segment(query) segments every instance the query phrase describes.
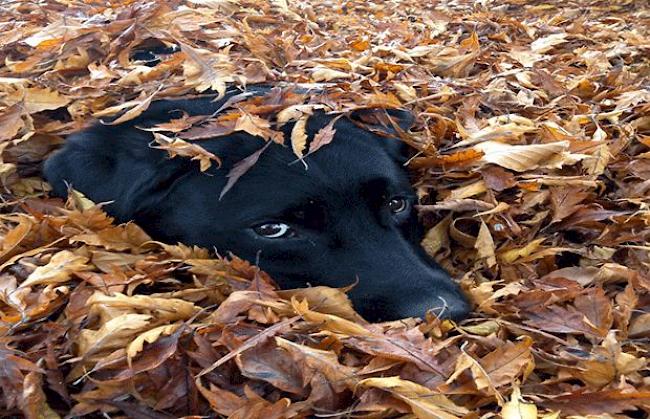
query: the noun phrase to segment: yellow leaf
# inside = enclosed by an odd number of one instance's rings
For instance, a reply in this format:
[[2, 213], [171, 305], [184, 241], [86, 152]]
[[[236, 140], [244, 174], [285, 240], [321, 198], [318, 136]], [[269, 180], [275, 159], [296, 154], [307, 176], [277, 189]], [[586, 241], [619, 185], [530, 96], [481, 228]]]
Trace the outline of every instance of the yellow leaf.
[[277, 143], [282, 143], [284, 138], [283, 134], [280, 132], [272, 129], [269, 121], [260, 117], [246, 113], [244, 113], [236, 121], [234, 129], [236, 131], [243, 131], [255, 136], [264, 138], [266, 140], [272, 140]]
[[402, 83], [393, 83], [399, 97], [406, 102], [410, 102], [417, 99], [417, 93], [415, 89], [411, 86], [406, 85]]
[[567, 35], [566, 33], [559, 33], [555, 34], [552, 34], [542, 38], [537, 39], [530, 44], [531, 50], [535, 53], [544, 53], [551, 50], [555, 46], [568, 41], [566, 39]]
[[363, 320], [354, 310], [350, 300], [346, 294], [344, 289], [332, 288], [324, 286], [315, 286], [313, 287], [276, 291], [279, 296], [288, 300], [294, 299], [301, 300], [306, 300], [310, 306], [320, 313], [332, 314], [361, 324]]
[[308, 119], [309, 115], [303, 115], [295, 124], [291, 132], [291, 143], [292, 149], [294, 153], [299, 159], [303, 158], [307, 142], [306, 126]]
[[450, 243], [449, 238], [449, 228], [451, 221], [451, 216], [447, 216], [427, 232], [421, 243], [421, 245], [428, 255], [434, 257], [442, 248], [449, 248]]
[[481, 221], [481, 225], [479, 231], [474, 247], [477, 249], [479, 258], [486, 259], [487, 267], [492, 267], [497, 264], [495, 253], [495, 245], [491, 234], [485, 222]]
[[234, 81], [232, 74], [234, 70], [233, 64], [229, 62], [229, 57], [225, 54], [219, 54], [211, 53], [209, 61], [202, 57], [201, 51], [184, 43], [179, 42], [182, 52], [186, 54], [189, 59], [183, 63], [184, 75], [188, 83], [193, 86], [199, 92], [211, 89], [219, 92], [216, 100], [220, 99], [225, 95], [227, 87], [226, 83], [230, 83]]
[[486, 141], [474, 146], [473, 148], [484, 153], [480, 160], [486, 163], [492, 163], [516, 171], [521, 172], [534, 169], [542, 165], [555, 156], [560, 155], [569, 149], [569, 141], [562, 141], [544, 144], [522, 145], [512, 145], [494, 141]]
[[25, 93], [24, 102], [26, 111], [30, 114], [46, 110], [53, 110], [64, 106], [70, 103], [71, 99], [60, 95], [59, 93], [48, 88], [38, 88], [34, 87], [25, 89]]
[[359, 382], [358, 386], [377, 388], [390, 392], [393, 396], [406, 403], [411, 407], [413, 413], [420, 419], [452, 419], [461, 417], [468, 413], [467, 409], [457, 405], [443, 394], [438, 394], [427, 388], [416, 383], [402, 379], [398, 377], [383, 377], [379, 378], [369, 378]]
[[510, 400], [504, 404], [501, 414], [503, 419], [537, 419], [537, 408], [534, 404], [521, 401], [521, 393], [519, 387], [515, 384]]
[[487, 189], [485, 182], [483, 180], [479, 180], [468, 185], [452, 190], [449, 196], [444, 200], [463, 199], [468, 198], [474, 196], [479, 195], [486, 191]]
[[315, 82], [327, 82], [336, 79], [344, 79], [351, 78], [351, 75], [348, 73], [332, 69], [327, 67], [321, 66], [316, 66], [312, 71], [312, 77]]
[[178, 324], [170, 324], [156, 327], [144, 332], [139, 335], [130, 343], [128, 345], [126, 350], [128, 363], [131, 365], [131, 361], [143, 348], [145, 342], [150, 343], [154, 343], [161, 335], [170, 335], [176, 331], [180, 325]]
[[546, 238], [540, 238], [533, 241], [527, 245], [521, 248], [517, 248], [505, 251], [499, 254], [499, 258], [503, 261], [507, 263], [512, 263], [518, 259], [524, 257], [528, 256], [539, 248], [539, 246]]
[[77, 255], [68, 250], [64, 250], [53, 255], [48, 264], [37, 268], [28, 276], [24, 282], [19, 285], [22, 287], [31, 286], [39, 284], [59, 284], [68, 281], [73, 272], [88, 270], [89, 268], [87, 265], [88, 261], [87, 257]]
[[582, 166], [586, 169], [588, 174], [598, 176], [603, 174], [610, 160], [611, 156], [608, 145], [606, 144], [602, 144], [596, 148], [593, 154], [589, 157], [584, 159]]
[[221, 161], [219, 157], [212, 153], [206, 150], [198, 144], [190, 143], [179, 138], [172, 138], [159, 133], [154, 133], [155, 140], [159, 145], [154, 147], [159, 149], [166, 150], [172, 158], [178, 156], [189, 157], [193, 160], [198, 160], [200, 164], [200, 170], [203, 172], [210, 168], [213, 161], [219, 166], [221, 165]]
[[153, 316], [158, 320], [170, 321], [185, 320], [193, 315], [200, 309], [192, 303], [187, 301], [175, 298], [163, 298], [144, 295], [139, 295], [129, 296], [116, 292], [109, 296], [97, 291], [87, 300], [86, 304], [90, 306], [97, 306], [103, 309], [108, 308], [132, 312], [136, 311]]
[[78, 337], [77, 342], [79, 355], [86, 356], [106, 350], [110, 350], [125, 347], [133, 338], [138, 333], [146, 329], [152, 320], [152, 316], [148, 315], [132, 313], [126, 313], [113, 318], [104, 323], [98, 331], [83, 329]]
[[312, 114], [314, 109], [322, 108], [318, 105], [306, 104], [299, 104], [286, 107], [276, 114], [276, 121], [278, 126], [282, 126], [288, 122], [297, 120], [306, 115]]
[[96, 206], [96, 204], [85, 196], [83, 193], [74, 189], [70, 189], [69, 195], [72, 200], [74, 204], [74, 208], [83, 211], [87, 210]]
[[291, 301], [294, 311], [309, 323], [318, 324], [321, 329], [349, 336], [370, 336], [374, 334], [361, 325], [335, 315], [320, 313], [309, 309], [308, 301], [304, 300], [299, 302], [294, 296]]
[[500, 324], [492, 320], [488, 320], [474, 325], [463, 326], [459, 327], [464, 331], [468, 333], [477, 335], [482, 336], [487, 336], [494, 333], [498, 332], [500, 328]]

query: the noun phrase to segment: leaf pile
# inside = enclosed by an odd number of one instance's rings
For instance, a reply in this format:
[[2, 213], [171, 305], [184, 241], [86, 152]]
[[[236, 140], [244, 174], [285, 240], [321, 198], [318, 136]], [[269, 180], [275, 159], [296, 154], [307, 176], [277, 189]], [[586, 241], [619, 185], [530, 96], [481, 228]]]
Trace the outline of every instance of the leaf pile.
[[[144, 418], [214, 415], [237, 417], [391, 417], [410, 414], [421, 418], [536, 417], [646, 417], [650, 409], [650, 311], [650, 82], [650, 13], [644, 0], [523, 1], [417, 0], [389, 1], [249, 0], [95, 1], [44, 0], [4, 2], [0, 12], [0, 173], [3, 186], [0, 253], [0, 415], [36, 418], [93, 415]], [[225, 90], [258, 83], [318, 85], [320, 93], [298, 94], [279, 89], [261, 99], [239, 94], [220, 115], [177, 119], [153, 128], [157, 145], [180, 158], [197, 158], [203, 171], [220, 160], [200, 147], [200, 139], [242, 130], [279, 143], [281, 121], [295, 121], [289, 144], [300, 159], [333, 140], [332, 126], [326, 127], [307, 145], [303, 126], [314, 109], [342, 112], [360, 108], [409, 108], [418, 118], [413, 130], [401, 136], [418, 151], [409, 164], [415, 175], [422, 220], [428, 230], [422, 246], [457, 278], [476, 307], [471, 318], [457, 324], [429, 317], [369, 325], [355, 313], [342, 291], [320, 287], [278, 291], [268, 276], [235, 257], [219, 260], [203, 249], [154, 242], [134, 224], [117, 225], [83, 196], [73, 192], [67, 204], [47, 197], [48, 186], [40, 177], [40, 163], [72, 133], [98, 118], [117, 117], [114, 123], [136, 118], [155, 100]], [[169, 49], [148, 61], [138, 56], [162, 46]]]

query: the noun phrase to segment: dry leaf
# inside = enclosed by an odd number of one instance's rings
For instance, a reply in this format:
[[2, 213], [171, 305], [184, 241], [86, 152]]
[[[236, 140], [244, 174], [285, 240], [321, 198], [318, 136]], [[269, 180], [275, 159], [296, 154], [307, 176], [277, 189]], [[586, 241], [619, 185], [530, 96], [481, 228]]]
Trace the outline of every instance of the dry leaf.
[[448, 419], [459, 418], [468, 413], [466, 409], [457, 405], [443, 394], [438, 394], [425, 387], [413, 382], [401, 379], [398, 377], [385, 377], [381, 378], [371, 378], [365, 379], [359, 382], [357, 386], [378, 388], [390, 392], [393, 396], [406, 403], [411, 407], [413, 414], [419, 418], [428, 419]]
[[565, 141], [545, 144], [523, 145], [511, 145], [493, 141], [484, 141], [473, 148], [485, 154], [480, 158], [483, 162], [496, 164], [505, 168], [519, 172], [522, 172], [534, 169], [548, 163], [550, 159], [563, 153], [568, 150], [569, 143]]

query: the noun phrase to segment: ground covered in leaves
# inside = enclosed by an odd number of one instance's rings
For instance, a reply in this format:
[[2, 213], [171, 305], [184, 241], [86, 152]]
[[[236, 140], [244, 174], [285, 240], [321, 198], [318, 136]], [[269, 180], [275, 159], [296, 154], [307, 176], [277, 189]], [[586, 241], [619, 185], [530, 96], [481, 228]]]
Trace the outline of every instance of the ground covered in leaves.
[[[646, 417], [650, 409], [650, 311], [650, 204], [650, 12], [645, 1], [468, 1], [174, 0], [165, 2], [40, 0], [3, 2], [0, 12], [0, 175], [3, 184], [0, 229], [0, 415], [38, 418], [72, 416], [163, 418], [184, 416], [279, 417], [389, 417], [410, 415], [422, 418], [534, 417]], [[200, 149], [201, 138], [242, 130], [276, 141], [279, 119], [298, 121], [288, 142], [298, 156], [305, 156], [304, 120], [314, 108], [343, 112], [362, 107], [405, 107], [418, 115], [415, 127], [403, 136], [418, 152], [409, 164], [416, 177], [422, 220], [429, 229], [423, 247], [459, 280], [476, 308], [470, 318], [457, 324], [431, 317], [371, 325], [356, 316], [341, 291], [322, 288], [278, 291], [267, 276], [245, 262], [212, 258], [206, 250], [154, 242], [134, 224], [118, 225], [81, 196], [73, 194], [67, 204], [47, 197], [48, 186], [40, 177], [40, 162], [72, 132], [101, 117], [121, 114], [122, 121], [139, 115], [155, 99], [189, 95], [264, 82], [319, 83], [326, 93], [313, 98], [278, 94], [273, 102], [243, 99], [219, 116], [171, 121], [157, 137], [158, 145], [181, 158], [197, 158], [205, 168], [219, 160]], [[163, 43], [177, 51], [147, 65], [134, 52]], [[318, 143], [325, 147], [333, 133], [322, 131]]]

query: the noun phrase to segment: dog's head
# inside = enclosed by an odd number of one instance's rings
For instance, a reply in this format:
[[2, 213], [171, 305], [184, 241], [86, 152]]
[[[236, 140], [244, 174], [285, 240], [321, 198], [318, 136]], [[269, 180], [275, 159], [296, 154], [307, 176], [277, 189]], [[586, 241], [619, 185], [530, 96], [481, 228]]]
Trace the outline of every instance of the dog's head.
[[[444, 271], [426, 256], [419, 246], [421, 234], [414, 209], [415, 196], [403, 165], [402, 143], [394, 138], [380, 136], [360, 127], [348, 118], [340, 118], [335, 124], [336, 134], [332, 142], [300, 163], [289, 147], [272, 144], [261, 153], [257, 162], [220, 198], [231, 168], [264, 146], [263, 140], [241, 133], [200, 142], [204, 148], [223, 158], [223, 166], [201, 173], [195, 165], [183, 159], [169, 159], [165, 152], [149, 147], [151, 136], [130, 124], [116, 127], [96, 126], [69, 139], [64, 149], [48, 160], [45, 172], [56, 193], [62, 196], [66, 191], [64, 180], [97, 202], [114, 201], [107, 209], [121, 221], [133, 219], [156, 239], [172, 242], [178, 241], [231, 252], [260, 266], [285, 288], [301, 287], [309, 284], [342, 287], [356, 283], [349, 293], [356, 309], [369, 320], [383, 320], [422, 315], [431, 309], [445, 317], [460, 318], [467, 314], [468, 306], [457, 286]], [[307, 133], [310, 139], [331, 120], [331, 116], [317, 113], [308, 119]], [[408, 118], [395, 115], [404, 125]]]

